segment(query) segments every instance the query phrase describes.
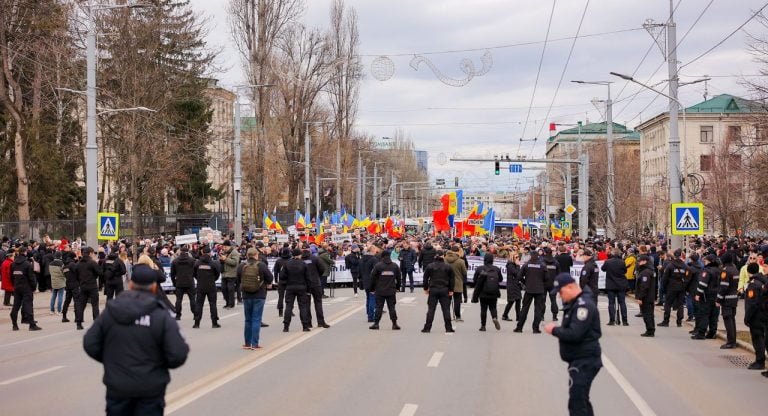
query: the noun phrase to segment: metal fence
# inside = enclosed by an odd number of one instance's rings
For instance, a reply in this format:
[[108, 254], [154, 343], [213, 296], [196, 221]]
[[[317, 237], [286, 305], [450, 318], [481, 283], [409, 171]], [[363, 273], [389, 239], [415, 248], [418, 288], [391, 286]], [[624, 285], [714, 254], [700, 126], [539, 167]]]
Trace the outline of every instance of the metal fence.
[[[119, 238], [154, 237], [164, 234], [178, 235], [182, 234], [197, 233], [202, 227], [208, 227], [226, 234], [231, 232], [233, 228], [227, 213], [209, 213], [205, 214], [184, 214], [160, 216], [142, 216], [140, 226], [134, 224], [131, 216], [120, 214]], [[85, 238], [86, 227], [84, 218], [66, 220], [43, 220], [19, 221], [0, 221], [0, 236], [6, 236], [13, 239], [32, 239], [39, 240], [46, 235], [55, 240], [65, 237], [71, 240], [80, 237]], [[27, 230], [24, 234], [21, 230]]]

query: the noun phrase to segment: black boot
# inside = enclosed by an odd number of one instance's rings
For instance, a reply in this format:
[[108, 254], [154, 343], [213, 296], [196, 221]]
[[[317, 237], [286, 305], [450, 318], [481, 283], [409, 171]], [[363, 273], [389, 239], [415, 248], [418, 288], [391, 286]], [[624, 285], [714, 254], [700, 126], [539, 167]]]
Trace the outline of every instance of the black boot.
[[38, 331], [43, 329], [35, 324], [37, 323], [32, 323], [31, 325], [30, 323], [29, 330], [32, 331]]
[[369, 327], [369, 329], [374, 330], [379, 330], [379, 327], [378, 323], [375, 323]]
[[218, 324], [218, 321], [213, 321], [212, 326], [212, 328], [221, 328], [221, 325]]
[[195, 320], [194, 322], [193, 329], [198, 329], [200, 324], [200, 321], [199, 320]]
[[646, 331], [645, 333], [641, 334], [641, 337], [654, 337], [655, 335], [653, 331]]
[[666, 321], [663, 321], [657, 324], [657, 326], [662, 327], [669, 327], [669, 322], [665, 320]]
[[395, 330], [400, 330], [401, 328], [397, 323], [396, 319], [395, 321], [394, 319], [392, 322], [392, 329]]
[[278, 311], [279, 317], [283, 317], [283, 311], [282, 309], [278, 309]]
[[284, 324], [283, 331], [284, 332], [289, 332], [289, 326], [288, 324]]
[[78, 330], [82, 330], [84, 329], [81, 322], [78, 322], [76, 325], [76, 329]]
[[19, 330], [19, 326], [15, 323], [14, 322], [12, 329], [13, 331], [17, 331]]

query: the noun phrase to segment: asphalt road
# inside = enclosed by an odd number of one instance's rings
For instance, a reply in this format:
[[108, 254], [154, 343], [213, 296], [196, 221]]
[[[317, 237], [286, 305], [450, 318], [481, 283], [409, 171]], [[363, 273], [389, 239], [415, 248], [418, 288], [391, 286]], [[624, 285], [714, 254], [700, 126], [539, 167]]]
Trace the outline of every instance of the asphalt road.
[[[173, 372], [166, 399], [168, 414], [192, 416], [274, 414], [317, 415], [544, 415], [567, 415], [567, 366], [559, 359], [556, 339], [546, 334], [531, 334], [530, 317], [522, 334], [512, 333], [513, 322], [502, 322], [502, 331], [479, 332], [479, 305], [465, 303], [464, 322], [455, 323], [455, 334], [444, 334], [441, 316], [437, 317], [431, 334], [421, 334], [427, 303], [422, 291], [398, 295], [399, 331], [392, 331], [386, 316], [379, 331], [370, 331], [364, 314], [364, 297], [354, 298], [350, 289], [341, 289], [325, 304], [326, 316], [332, 328], [303, 333], [295, 321], [290, 333], [283, 333], [275, 307], [276, 293], [270, 292], [264, 320], [273, 325], [262, 330], [262, 351], [242, 350], [242, 309], [220, 310], [222, 329], [212, 329], [208, 320], [194, 331], [188, 310], [180, 323], [192, 349], [187, 364]], [[596, 415], [671, 415], [763, 414], [768, 401], [765, 395], [768, 379], [745, 368], [754, 356], [743, 350], [719, 350], [720, 340], [690, 341], [687, 327], [658, 328], [656, 339], [641, 338], [641, 318], [630, 318], [630, 327], [603, 327], [604, 368], [598, 374], [591, 393]], [[4, 415], [90, 415], [103, 413], [105, 389], [101, 381], [102, 367], [82, 352], [82, 332], [46, 313], [40, 298], [36, 312], [43, 332], [11, 331], [7, 307], [0, 311], [0, 399]], [[606, 298], [599, 299], [603, 323], [607, 321]], [[637, 312], [637, 305], [630, 305], [630, 316]]]

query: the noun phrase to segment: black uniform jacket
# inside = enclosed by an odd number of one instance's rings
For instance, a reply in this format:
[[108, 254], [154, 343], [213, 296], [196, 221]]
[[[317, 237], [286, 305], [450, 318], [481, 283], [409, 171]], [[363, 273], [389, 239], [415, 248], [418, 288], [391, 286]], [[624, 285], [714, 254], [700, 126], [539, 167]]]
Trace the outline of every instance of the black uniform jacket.
[[453, 291], [455, 278], [453, 268], [441, 259], [437, 259], [426, 268], [423, 277], [423, 288], [436, 291], [448, 293]]
[[187, 253], [182, 252], [171, 264], [170, 277], [175, 287], [180, 288], [190, 288], [194, 287], [194, 272], [195, 260]]
[[591, 290], [593, 294], [597, 294], [599, 289], [598, 290], [599, 278], [599, 270], [595, 261], [594, 258], [590, 258], [584, 265], [581, 271], [579, 279], [579, 284], [582, 289], [588, 286]]
[[637, 300], [639, 300], [645, 303], [652, 303], [655, 301], [656, 289], [656, 276], [654, 268], [651, 264], [647, 264], [639, 267], [638, 270], [635, 296]]
[[373, 292], [378, 296], [394, 296], [398, 290], [400, 285], [401, 271], [398, 265], [393, 262], [390, 257], [384, 257], [373, 269], [371, 273], [372, 286], [371, 287]]
[[212, 292], [216, 291], [216, 281], [218, 280], [220, 273], [219, 261], [212, 261], [210, 255], [205, 254], [195, 264], [193, 271], [193, 275], [197, 282], [197, 289], [204, 293]]
[[285, 286], [286, 290], [294, 290], [306, 293], [311, 285], [309, 271], [307, 266], [302, 259], [294, 258], [285, 263], [285, 265], [281, 268], [280, 273], [279, 281]]
[[170, 380], [169, 369], [177, 368], [186, 362], [189, 351], [189, 347], [181, 334], [177, 323], [161, 301], [153, 293], [138, 291], [125, 291], [106, 305], [104, 312], [99, 316], [84, 336], [83, 343], [86, 353], [92, 358], [104, 364], [104, 372], [103, 381], [110, 396], [122, 398], [147, 397], [163, 394]]
[[554, 328], [553, 335], [559, 339], [560, 355], [562, 360], [568, 362], [580, 359], [595, 358], [599, 359], [601, 355], [601, 348], [598, 340], [601, 336], [600, 320], [596, 304], [592, 298], [593, 294], [589, 288], [585, 288], [582, 293], [564, 306], [563, 310], [564, 314], [561, 326]]

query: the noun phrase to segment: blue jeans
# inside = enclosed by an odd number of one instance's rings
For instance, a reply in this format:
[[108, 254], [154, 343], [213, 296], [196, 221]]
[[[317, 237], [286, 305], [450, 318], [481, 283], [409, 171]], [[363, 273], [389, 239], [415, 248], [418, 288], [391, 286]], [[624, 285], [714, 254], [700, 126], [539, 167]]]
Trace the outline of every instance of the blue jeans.
[[52, 289], [52, 294], [50, 302], [50, 308], [51, 312], [54, 312], [54, 307], [57, 302], [57, 306], [56, 310], [61, 314], [62, 308], [63, 296], [65, 291], [64, 287], [59, 289]]
[[693, 300], [693, 296], [689, 295], [691, 294], [686, 294], [686, 303], [688, 319], [694, 316], [695, 314], [695, 308]]
[[609, 322], [616, 322], [616, 317], [617, 313], [616, 308], [616, 300], [618, 300], [622, 321], [623, 322], [627, 322], [627, 309], [625, 299], [625, 290], [608, 290], [607, 293], [609, 301]]
[[370, 292], [366, 292], [366, 311], [369, 322], [374, 322], [375, 316], [376, 296]]
[[265, 299], [253, 298], [244, 298], [243, 300], [245, 320], [244, 323], [244, 344], [253, 347], [259, 345], [259, 339], [262, 317], [265, 303]]

